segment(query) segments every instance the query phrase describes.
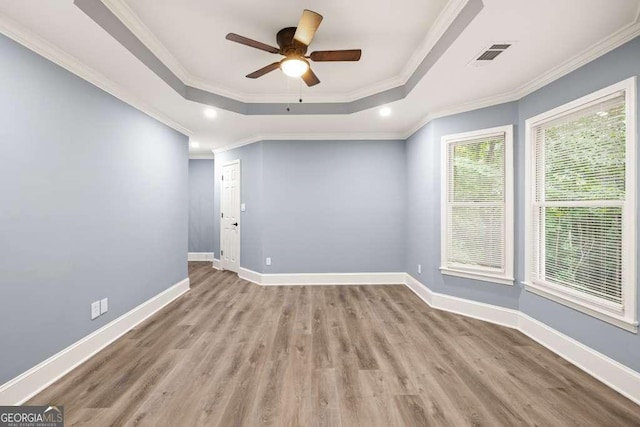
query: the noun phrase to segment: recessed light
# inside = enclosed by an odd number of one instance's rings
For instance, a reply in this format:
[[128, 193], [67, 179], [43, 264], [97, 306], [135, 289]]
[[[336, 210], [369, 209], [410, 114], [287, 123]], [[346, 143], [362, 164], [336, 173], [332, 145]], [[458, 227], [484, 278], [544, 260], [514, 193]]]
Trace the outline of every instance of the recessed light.
[[379, 111], [379, 115], [383, 117], [387, 117], [390, 116], [392, 111], [390, 107], [382, 107]]
[[217, 117], [217, 112], [215, 109], [211, 108], [206, 108], [204, 111], [205, 118], [206, 117], [212, 119]]
[[195, 141], [191, 141], [189, 145], [190, 145], [191, 148], [199, 148], [200, 146], [199, 142]]

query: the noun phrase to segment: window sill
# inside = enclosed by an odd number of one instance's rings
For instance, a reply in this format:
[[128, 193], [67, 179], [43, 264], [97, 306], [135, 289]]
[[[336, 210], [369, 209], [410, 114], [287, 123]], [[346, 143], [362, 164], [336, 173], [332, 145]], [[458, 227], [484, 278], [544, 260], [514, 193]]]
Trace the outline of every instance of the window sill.
[[440, 267], [441, 274], [446, 275], [460, 277], [470, 279], [483, 281], [498, 284], [512, 286], [514, 285], [514, 279], [503, 276], [495, 275], [488, 273], [484, 273], [472, 271], [460, 270], [443, 267]]
[[633, 333], [638, 333], [638, 322], [627, 319], [610, 312], [605, 309], [593, 304], [588, 303], [570, 295], [561, 292], [549, 286], [527, 282], [522, 282], [526, 290], [545, 298], [596, 318]]

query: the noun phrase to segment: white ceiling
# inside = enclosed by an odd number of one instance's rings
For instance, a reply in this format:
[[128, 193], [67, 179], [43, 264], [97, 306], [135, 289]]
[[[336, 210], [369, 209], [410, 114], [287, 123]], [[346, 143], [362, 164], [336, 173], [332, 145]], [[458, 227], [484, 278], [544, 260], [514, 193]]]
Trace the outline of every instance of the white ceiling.
[[446, 0], [419, 0], [381, 1], [373, 3], [369, 0], [326, 0], [321, 3], [308, 0], [293, 2], [289, 0], [272, 0], [267, 3], [250, 0], [237, 0], [232, 2], [193, 0], [172, 1], [164, 0], [108, 0], [127, 22], [135, 23], [138, 36], [153, 41], [155, 50], [166, 51], [171, 58], [167, 62], [178, 63], [191, 78], [203, 86], [230, 93], [234, 98], [275, 101], [287, 90], [299, 91], [301, 81], [289, 79], [280, 72], [273, 72], [257, 80], [246, 79], [245, 75], [277, 60], [282, 57], [226, 41], [225, 34], [234, 32], [277, 47], [276, 32], [285, 27], [295, 27], [304, 8], [317, 10], [324, 18], [308, 51], [361, 48], [363, 52], [362, 59], [356, 63], [313, 63], [312, 67], [323, 83], [307, 91], [309, 97], [333, 100], [368, 92], [372, 88], [395, 83], [416, 50], [426, 39], [436, 19], [446, 4]]
[[[68, 0], [3, 0], [0, 4], [0, 31], [36, 50], [143, 110], [189, 134], [200, 142], [200, 148], [192, 152], [203, 152], [261, 138], [398, 138], [406, 136], [428, 117], [450, 111], [515, 99], [530, 90], [563, 74], [587, 60], [605, 52], [621, 42], [640, 33], [638, 20], [640, 0], [484, 0], [485, 7], [458, 39], [406, 98], [391, 104], [393, 114], [382, 119], [374, 109], [348, 115], [300, 116], [245, 116], [221, 110], [215, 120], [206, 119], [202, 113], [204, 106], [185, 100]], [[201, 18], [188, 25], [195, 27], [208, 27], [208, 14], [219, 14], [218, 23], [227, 20], [234, 26], [211, 30], [192, 28], [195, 34], [225, 34], [232, 31], [267, 42], [268, 38], [261, 35], [288, 25], [289, 17], [282, 24], [282, 15], [297, 17], [303, 7], [310, 7], [326, 16], [321, 28], [323, 33], [338, 22], [350, 22], [351, 5], [342, 9], [331, 0], [329, 8], [305, 2], [287, 5], [282, 0], [268, 13], [262, 1], [223, 2], [192, 0], [182, 2], [129, 0], [149, 28], [160, 24], [165, 12], [145, 13], [152, 6], [158, 9], [185, 7], [181, 16], [193, 16], [202, 7]], [[184, 53], [190, 50], [206, 49], [206, 44], [200, 40], [189, 48], [187, 30], [173, 38], [165, 36], [172, 30], [166, 30], [164, 41], [161, 34], [155, 35], [186, 69], [195, 74], [207, 74], [208, 58], [199, 63]], [[249, 88], [254, 81], [243, 81], [246, 70], [236, 70], [236, 64], [227, 61], [221, 72], [213, 76], [198, 76], [214, 85], [228, 85], [225, 90], [253, 93]], [[359, 41], [357, 45], [336, 45], [327, 33], [327, 45], [314, 43], [313, 49], [363, 47], [370, 58], [379, 58], [385, 54], [377, 51], [375, 40], [387, 38], [387, 33], [370, 30], [348, 38]], [[483, 48], [496, 41], [514, 41], [514, 45], [493, 63], [482, 68], [469, 63]], [[319, 71], [327, 95], [338, 86], [356, 91], [364, 87], [357, 78], [342, 82], [343, 71]], [[400, 57], [383, 72], [362, 68], [358, 73], [367, 82], [380, 81], [407, 68], [412, 60], [404, 52], [405, 65]], [[381, 18], [380, 28], [397, 25], [397, 16], [388, 12], [389, 0], [371, 0], [361, 2], [370, 13]], [[262, 82], [255, 93], [283, 97], [297, 102], [297, 90], [286, 92], [286, 80], [276, 73], [274, 87], [279, 84], [281, 89], [268, 93], [272, 86]], [[244, 57], [247, 68], [256, 55], [269, 61], [269, 54], [228, 42], [224, 52]], [[404, 11], [400, 16], [413, 15], [403, 4], [419, 9], [417, 0], [393, 2], [393, 6]], [[262, 20], [247, 12], [251, 3], [260, 9]], [[411, 37], [424, 38], [429, 29], [425, 28], [420, 35], [414, 27]]]

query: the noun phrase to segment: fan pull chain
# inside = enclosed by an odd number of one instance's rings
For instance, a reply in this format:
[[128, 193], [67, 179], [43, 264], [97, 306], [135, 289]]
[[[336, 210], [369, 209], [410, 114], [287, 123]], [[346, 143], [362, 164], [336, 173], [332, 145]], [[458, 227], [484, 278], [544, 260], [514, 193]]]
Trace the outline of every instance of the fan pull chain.
[[302, 103], [303, 102], [302, 97], [302, 82], [300, 79], [299, 84], [299, 103]]
[[[290, 91], [290, 79], [286, 78], [287, 86], [287, 95]], [[290, 104], [288, 96], [287, 97], [287, 104], [286, 111], [289, 112], [290, 110]]]

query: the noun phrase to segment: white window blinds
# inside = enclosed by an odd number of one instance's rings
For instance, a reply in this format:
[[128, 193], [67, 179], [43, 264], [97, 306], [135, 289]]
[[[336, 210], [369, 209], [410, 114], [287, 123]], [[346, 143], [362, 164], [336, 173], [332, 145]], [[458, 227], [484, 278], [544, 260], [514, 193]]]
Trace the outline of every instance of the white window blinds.
[[635, 81], [630, 79], [527, 121], [527, 152], [529, 165], [526, 222], [527, 232], [525, 281], [528, 289], [630, 330], [637, 330], [636, 312], [635, 241]]
[[622, 302], [622, 219], [625, 194], [625, 100], [623, 95], [536, 128], [536, 179], [535, 222], [538, 226], [535, 252], [538, 256], [534, 264], [533, 278], [538, 279], [576, 290], [621, 306]]
[[508, 261], [507, 251], [511, 245], [507, 245], [507, 241], [511, 239], [511, 226], [507, 226], [507, 221], [512, 221], [509, 207], [512, 203], [507, 176], [512, 173], [506, 162], [510, 152], [507, 148], [507, 130], [501, 129], [475, 132], [471, 134], [445, 137], [447, 154], [444, 164], [445, 170], [446, 194], [444, 202], [443, 273], [449, 273], [458, 271], [473, 275], [478, 274], [487, 277], [471, 277], [485, 280], [494, 277], [512, 279]]

